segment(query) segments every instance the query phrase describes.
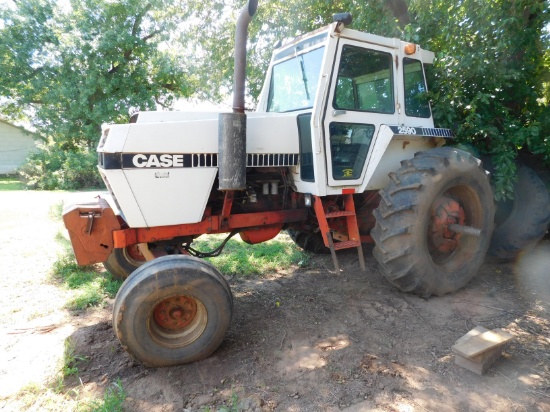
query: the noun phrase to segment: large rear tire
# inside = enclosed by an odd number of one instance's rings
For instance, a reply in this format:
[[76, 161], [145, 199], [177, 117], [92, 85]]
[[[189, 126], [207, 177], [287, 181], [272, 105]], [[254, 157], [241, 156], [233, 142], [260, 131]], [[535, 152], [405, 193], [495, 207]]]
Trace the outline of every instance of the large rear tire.
[[330, 253], [330, 249], [325, 246], [322, 236], [320, 232], [309, 232], [294, 230], [287, 230], [289, 235], [297, 245], [305, 251], [315, 254], [326, 254]]
[[[413, 159], [401, 162], [401, 169], [390, 175], [391, 181], [387, 188], [380, 191], [382, 201], [374, 213], [376, 224], [371, 234], [376, 244], [373, 253], [378, 262], [385, 277], [403, 291], [415, 293], [425, 297], [432, 295], [442, 295], [458, 290], [467, 284], [477, 272], [483, 261], [491, 239], [494, 211], [492, 192], [487, 175], [480, 161], [468, 153], [457, 149], [445, 147], [417, 153]], [[449, 227], [452, 223], [465, 229], [459, 234]]]
[[232, 296], [223, 277], [212, 265], [200, 259], [188, 256], [174, 255], [158, 258], [143, 265], [128, 277], [116, 296], [113, 313], [113, 326], [118, 339], [131, 356], [147, 365], [155, 367], [169, 366], [196, 361], [207, 357], [216, 350], [223, 340], [229, 328], [232, 315]]
[[535, 171], [528, 167], [520, 164], [518, 168], [518, 178], [513, 187], [513, 199], [496, 203], [495, 228], [488, 254], [502, 259], [511, 260], [515, 259], [521, 251], [533, 247], [544, 237], [550, 222], [550, 195], [545, 184]]

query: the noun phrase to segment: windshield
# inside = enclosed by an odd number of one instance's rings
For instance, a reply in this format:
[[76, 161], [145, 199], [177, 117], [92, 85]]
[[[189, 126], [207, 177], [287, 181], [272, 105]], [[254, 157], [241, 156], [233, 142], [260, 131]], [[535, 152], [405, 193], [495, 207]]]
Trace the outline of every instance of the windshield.
[[297, 54], [292, 58], [277, 64], [273, 66], [267, 110], [269, 112], [288, 112], [303, 109], [312, 108], [319, 79], [324, 50], [324, 46], [302, 54]]

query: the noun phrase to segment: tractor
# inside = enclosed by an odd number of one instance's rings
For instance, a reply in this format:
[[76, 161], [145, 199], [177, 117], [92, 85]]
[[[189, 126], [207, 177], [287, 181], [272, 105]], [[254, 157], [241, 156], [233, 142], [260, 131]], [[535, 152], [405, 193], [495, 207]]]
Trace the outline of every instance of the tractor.
[[[281, 44], [274, 49], [255, 113], [244, 109], [247, 28], [257, 8], [257, 1], [249, 0], [237, 20], [233, 111], [225, 114], [169, 111], [137, 113], [128, 124], [104, 125], [98, 147], [98, 169], [111, 195], [65, 208], [64, 217], [78, 264], [85, 265], [102, 262], [111, 273], [125, 279], [114, 301], [113, 328], [120, 342], [132, 357], [151, 367], [168, 366], [200, 360], [214, 352], [226, 336], [232, 317], [233, 297], [226, 279], [215, 267], [201, 258], [219, 255], [228, 239], [238, 234], [249, 245], [270, 240], [285, 229], [306, 252], [331, 254], [336, 272], [340, 272], [337, 250], [356, 249], [364, 271], [363, 244], [374, 243], [373, 253], [384, 276], [403, 291], [427, 297], [455, 292], [476, 275], [489, 246], [493, 228], [494, 206], [489, 177], [480, 160], [469, 153], [444, 144], [455, 137], [449, 129], [435, 128], [430, 105], [426, 97], [425, 66], [433, 63], [434, 54], [416, 44], [351, 30], [349, 13], [338, 14], [330, 25]], [[215, 251], [198, 251], [192, 242], [201, 235], [227, 233], [227, 237]]]

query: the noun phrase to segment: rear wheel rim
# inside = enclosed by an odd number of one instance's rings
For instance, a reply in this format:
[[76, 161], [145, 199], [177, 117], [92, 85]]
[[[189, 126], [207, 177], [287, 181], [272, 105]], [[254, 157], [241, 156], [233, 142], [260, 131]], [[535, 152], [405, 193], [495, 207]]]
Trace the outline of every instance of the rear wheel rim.
[[459, 245], [461, 234], [453, 232], [448, 229], [448, 225], [453, 224], [464, 225], [465, 219], [465, 215], [464, 210], [458, 201], [447, 195], [443, 195], [436, 199], [433, 206], [428, 233], [429, 250], [432, 257], [435, 261], [441, 260], [453, 252]]
[[481, 224], [482, 207], [480, 201], [471, 188], [464, 186], [456, 186], [443, 193], [433, 202], [427, 232], [428, 251], [433, 262], [445, 270], [453, 271], [470, 259], [479, 244], [477, 238], [451, 231], [448, 226], [452, 224], [464, 225], [479, 228]]

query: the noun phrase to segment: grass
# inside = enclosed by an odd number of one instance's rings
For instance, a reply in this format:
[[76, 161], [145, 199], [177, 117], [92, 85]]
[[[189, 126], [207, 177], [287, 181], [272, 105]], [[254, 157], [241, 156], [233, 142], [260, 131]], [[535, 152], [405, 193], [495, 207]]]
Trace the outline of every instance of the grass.
[[88, 307], [101, 305], [104, 301], [106, 297], [114, 297], [123, 282], [113, 279], [109, 273], [99, 273], [94, 266], [81, 267], [77, 264], [71, 252], [66, 252], [54, 263], [52, 273], [54, 278], [62, 282], [63, 286], [72, 292], [70, 297], [67, 302], [66, 307], [71, 310], [81, 310]]
[[123, 412], [123, 404], [127, 396], [127, 395], [119, 378], [104, 392], [103, 399], [88, 401], [76, 409], [80, 412]]
[[237, 394], [236, 393], [232, 393], [231, 400], [231, 405], [227, 406], [224, 406], [219, 409], [218, 412], [238, 412], [242, 409], [240, 408], [239, 407], [239, 398]]
[[[108, 411], [118, 412], [123, 410], [122, 406], [127, 396], [120, 379], [110, 384], [103, 394], [84, 395], [82, 388], [78, 383], [83, 362], [87, 361], [86, 357], [79, 355], [76, 351], [75, 343], [70, 339], [66, 339], [63, 351], [63, 355], [54, 369], [54, 373], [44, 382], [31, 382], [21, 389], [18, 393], [0, 401], [0, 409], [5, 406], [7, 410], [34, 411], [50, 411], [59, 412], [64, 411], [97, 412]], [[55, 237], [55, 242], [62, 246], [62, 251], [59, 255], [51, 270], [51, 275], [57, 285], [68, 291], [68, 296], [66, 306], [70, 309], [83, 309], [90, 306], [103, 304], [106, 297], [111, 297], [116, 294], [122, 282], [113, 280], [109, 274], [100, 272], [96, 267], [81, 267], [76, 264], [69, 242], [60, 230]], [[51, 208], [49, 214], [49, 219], [55, 222], [61, 222], [62, 203], [58, 203]], [[44, 315], [42, 310], [40, 316]]]
[[[220, 256], [204, 259], [214, 264], [224, 275], [237, 275], [241, 276], [264, 275], [271, 272], [277, 272], [283, 270], [287, 270], [296, 265], [304, 265], [308, 260], [308, 255], [295, 245], [291, 238], [285, 234], [279, 234], [276, 238], [260, 244], [250, 245], [244, 242], [240, 238], [236, 237], [229, 240]], [[210, 251], [216, 248], [223, 240], [228, 235], [210, 235], [200, 237], [193, 242], [193, 248], [202, 252]]]
[[0, 191], [7, 191], [24, 190], [26, 187], [24, 183], [20, 181], [17, 177], [8, 175], [3, 175], [5, 176], [0, 176]]
[[65, 386], [65, 379], [79, 374], [78, 365], [88, 359], [75, 353], [75, 343], [70, 339], [65, 340], [64, 354], [57, 374], [52, 378], [48, 384], [40, 384], [32, 383], [20, 390], [16, 398], [18, 402], [18, 409], [23, 410], [42, 410], [59, 411], [72, 410], [82, 412], [123, 412], [122, 406], [127, 396], [119, 378], [109, 386], [100, 399], [81, 399], [78, 387], [67, 390]]
[[[80, 266], [76, 263], [70, 242], [65, 237], [61, 232], [58, 232], [55, 239], [63, 247], [63, 251], [58, 257], [52, 268], [52, 276], [57, 280], [61, 282], [63, 286], [71, 292], [65, 307], [71, 310], [82, 310], [88, 307], [94, 306], [98, 306], [104, 303], [106, 297], [114, 298], [123, 282], [115, 279], [107, 272], [100, 273], [95, 266]], [[54, 220], [61, 219], [62, 204], [55, 204], [50, 211], [50, 218]]]
[[30, 383], [19, 391], [17, 395], [17, 399], [21, 408], [25, 410], [29, 408], [37, 403], [39, 399], [45, 397], [45, 389], [41, 386], [35, 383]]
[[75, 345], [73, 341], [69, 338], [65, 340], [65, 344], [63, 362], [62, 374], [64, 378], [74, 375], [78, 374], [78, 364], [88, 359], [84, 356], [80, 356], [75, 353]]
[[229, 401], [230, 405], [224, 405], [216, 409], [213, 409], [209, 407], [204, 407], [200, 409], [200, 412], [239, 412], [245, 409], [240, 407], [239, 396], [235, 393], [233, 391], [231, 397]]
[[59, 387], [54, 384], [53, 387], [32, 383], [21, 389], [17, 395], [17, 402], [6, 406], [17, 408], [10, 410], [56, 411], [99, 412], [123, 412], [123, 404], [127, 396], [125, 389], [123, 388], [121, 380], [117, 378], [105, 391], [102, 397], [98, 399], [81, 399], [78, 388], [65, 392]]
[[62, 214], [64, 206], [64, 201], [60, 201], [53, 205], [52, 205], [49, 211], [49, 217], [52, 221], [57, 222], [62, 222]]
[[122, 412], [124, 402], [127, 396], [120, 379], [118, 379], [110, 385], [100, 399], [81, 398], [79, 386], [67, 390], [65, 386], [65, 379], [72, 376], [77, 376], [79, 372], [78, 365], [87, 359], [75, 353], [75, 346], [73, 340], [67, 339], [65, 342], [64, 355], [56, 375], [46, 384], [31, 383], [19, 391], [15, 398], [15, 402], [7, 406], [13, 406], [15, 410], [33, 410], [64, 411], [69, 410], [81, 412]]

